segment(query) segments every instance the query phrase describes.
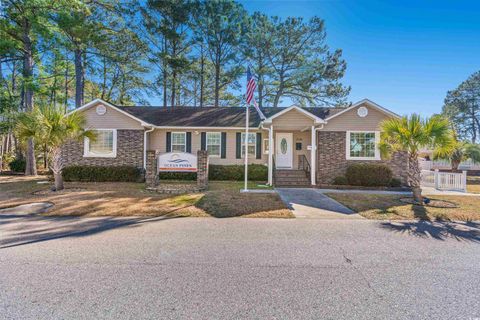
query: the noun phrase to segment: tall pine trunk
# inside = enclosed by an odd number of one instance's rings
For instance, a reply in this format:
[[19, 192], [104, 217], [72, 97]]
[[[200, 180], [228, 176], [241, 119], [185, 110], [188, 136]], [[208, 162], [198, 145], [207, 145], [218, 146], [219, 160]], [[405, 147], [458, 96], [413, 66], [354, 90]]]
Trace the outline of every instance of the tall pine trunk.
[[277, 91], [274, 99], [273, 106], [274, 107], [278, 107], [279, 102], [282, 95], [283, 95], [284, 83], [284, 78], [283, 73], [281, 73], [279, 79], [279, 83]]
[[65, 63], [66, 63], [65, 68], [65, 72], [64, 87], [65, 90], [64, 95], [65, 93], [64, 102], [64, 112], [67, 113], [68, 103], [68, 86], [69, 68], [68, 53], [66, 53], [65, 56]]
[[3, 170], [3, 159], [5, 151], [4, 148], [4, 142], [5, 138], [2, 134], [1, 138], [0, 149], [0, 174]]
[[204, 74], [205, 58], [204, 54], [203, 43], [201, 45], [201, 57], [200, 64], [201, 62], [200, 69], [201, 67], [200, 76], [200, 102], [199, 100], [200, 107], [203, 107], [204, 99], [204, 79], [205, 75]]
[[[176, 90], [177, 76], [176, 67], [177, 66], [173, 65], [171, 67], [172, 72], [171, 87], [171, 105], [173, 108], [176, 104], [176, 96], [177, 92]], [[174, 59], [176, 58], [176, 42], [173, 42], [172, 48], [172, 52], [171, 56], [173, 60]]]
[[163, 80], [162, 78], [163, 84], [163, 106], [166, 107], [167, 107], [167, 65], [165, 57], [167, 50], [167, 40], [165, 37], [164, 39], [163, 54], [164, 58], [162, 59], [162, 63], [163, 71], [162, 69], [163, 75]]
[[217, 60], [215, 64], [215, 86], [214, 101], [214, 105], [215, 107], [219, 107], [219, 103], [220, 77], [220, 62], [218, 57]]
[[106, 61], [106, 57], [103, 57], [102, 61], [103, 65], [103, 71], [102, 75], [103, 79], [102, 84], [102, 88], [101, 99], [105, 99], [106, 88], [107, 76], [107, 70]]
[[[32, 81], [33, 73], [33, 61], [32, 42], [30, 36], [30, 26], [28, 22], [25, 21], [23, 38], [24, 52], [23, 76], [24, 80], [24, 99], [25, 109], [27, 112], [33, 110], [33, 85]], [[33, 138], [29, 138], [27, 142], [26, 160], [26, 164], [25, 175], [29, 176], [33, 176], [37, 175], [36, 161], [35, 156], [35, 150]]]
[[75, 108], [77, 108], [81, 107], [84, 103], [84, 82], [83, 84], [84, 77], [83, 72], [84, 74], [84, 68], [82, 60], [83, 60], [82, 54], [82, 50], [77, 46], [74, 52], [75, 74]]
[[171, 89], [171, 107], [174, 107], [176, 102], [175, 103], [176, 93], [176, 75], [175, 68], [173, 68], [172, 72]]

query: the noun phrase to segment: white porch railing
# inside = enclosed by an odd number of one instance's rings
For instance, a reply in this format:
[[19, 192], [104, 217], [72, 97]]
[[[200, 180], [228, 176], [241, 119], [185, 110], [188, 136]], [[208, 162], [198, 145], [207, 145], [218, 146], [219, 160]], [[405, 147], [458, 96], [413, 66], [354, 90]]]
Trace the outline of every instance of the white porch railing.
[[421, 170], [421, 182], [422, 186], [431, 187], [439, 190], [443, 190], [460, 191], [465, 192], [467, 191], [466, 186], [467, 188], [466, 170], [461, 173], [441, 172], [437, 168], [435, 171], [427, 170]]
[[[420, 168], [423, 170], [430, 170], [434, 169], [447, 170], [451, 169], [451, 165], [450, 161], [446, 160], [432, 160], [434, 161], [421, 159], [420, 161], [419, 159]], [[459, 170], [480, 170], [480, 163], [475, 163], [471, 160], [469, 158], [469, 160], [461, 162], [459, 166]]]

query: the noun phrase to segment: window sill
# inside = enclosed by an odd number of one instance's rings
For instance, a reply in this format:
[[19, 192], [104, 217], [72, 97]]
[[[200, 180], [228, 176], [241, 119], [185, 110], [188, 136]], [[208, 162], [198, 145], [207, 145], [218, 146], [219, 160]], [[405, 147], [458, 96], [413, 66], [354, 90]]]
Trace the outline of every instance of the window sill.
[[83, 157], [86, 158], [116, 158], [116, 154], [101, 155], [97, 154], [84, 154]]
[[379, 157], [350, 157], [346, 157], [346, 160], [359, 161], [381, 161], [381, 158]]

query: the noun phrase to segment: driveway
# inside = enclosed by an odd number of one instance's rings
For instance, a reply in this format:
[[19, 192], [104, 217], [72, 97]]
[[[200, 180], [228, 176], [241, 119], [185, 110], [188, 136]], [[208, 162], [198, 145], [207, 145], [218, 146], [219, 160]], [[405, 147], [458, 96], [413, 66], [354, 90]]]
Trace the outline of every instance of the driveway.
[[284, 203], [293, 211], [294, 215], [298, 218], [332, 219], [363, 219], [360, 215], [338, 202], [322, 193], [319, 189], [309, 188], [278, 188], [276, 189]]
[[137, 218], [46, 218], [9, 214], [0, 216], [0, 313], [2, 319], [325, 319], [474, 319], [480, 318], [480, 224], [463, 224], [402, 222], [396, 223], [343, 219], [293, 219]]

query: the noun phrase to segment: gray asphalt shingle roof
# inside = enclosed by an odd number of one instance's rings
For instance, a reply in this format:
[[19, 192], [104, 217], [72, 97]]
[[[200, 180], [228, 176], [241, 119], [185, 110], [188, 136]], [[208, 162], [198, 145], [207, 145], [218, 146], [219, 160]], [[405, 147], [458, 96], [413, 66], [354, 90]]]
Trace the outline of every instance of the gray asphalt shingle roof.
[[[245, 126], [245, 119], [246, 113], [244, 107], [166, 107], [141, 106], [118, 106], [118, 108], [148, 123], [158, 126], [175, 126], [198, 127], [241, 127]], [[344, 110], [344, 108], [331, 108], [317, 107], [315, 108], [303, 108], [307, 111], [322, 119]], [[254, 108], [250, 108], [250, 127], [258, 127], [262, 120]], [[261, 110], [267, 118], [285, 109], [278, 107], [276, 108], [262, 108]]]

